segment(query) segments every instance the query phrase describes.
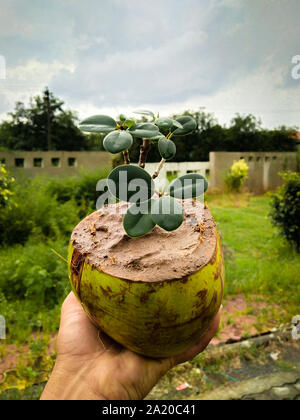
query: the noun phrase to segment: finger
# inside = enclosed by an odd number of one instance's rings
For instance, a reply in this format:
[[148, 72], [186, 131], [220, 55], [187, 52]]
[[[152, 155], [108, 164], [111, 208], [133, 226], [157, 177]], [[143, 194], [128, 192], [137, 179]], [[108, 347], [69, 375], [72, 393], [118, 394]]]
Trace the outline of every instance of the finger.
[[66, 298], [62, 306], [61, 312], [60, 335], [64, 335], [68, 333], [75, 337], [78, 335], [88, 337], [90, 342], [92, 338], [98, 349], [100, 344], [100, 349], [108, 349], [112, 351], [120, 352], [121, 346], [105, 334], [96, 326], [95, 322], [91, 321], [73, 292], [71, 292]]
[[76, 297], [73, 292], [70, 292], [62, 304], [61, 313], [62, 318], [66, 317], [67, 316], [71, 313], [78, 312], [82, 312], [82, 307], [80, 303], [78, 301]]
[[192, 359], [198, 354], [204, 351], [212, 339], [216, 334], [218, 330], [220, 321], [220, 316], [221, 310], [220, 310], [213, 320], [205, 334], [190, 348], [185, 352], [179, 356], [175, 356], [173, 359], [174, 365], [179, 364]]
[[91, 323], [87, 315], [83, 309], [81, 304], [80, 303], [77, 299], [73, 292], [70, 292], [68, 296], [66, 298], [62, 305], [61, 312], [61, 325], [62, 325], [71, 321], [74, 322], [75, 320], [82, 325], [82, 324], [86, 324], [87, 325]]
[[98, 331], [96, 327], [92, 324], [87, 315], [78, 301], [73, 292], [71, 292], [67, 297], [63, 303], [61, 311], [61, 316], [59, 332], [59, 339], [64, 337], [66, 339], [70, 340], [74, 340], [84, 334], [85, 337], [93, 337], [95, 342], [99, 341], [98, 336]]

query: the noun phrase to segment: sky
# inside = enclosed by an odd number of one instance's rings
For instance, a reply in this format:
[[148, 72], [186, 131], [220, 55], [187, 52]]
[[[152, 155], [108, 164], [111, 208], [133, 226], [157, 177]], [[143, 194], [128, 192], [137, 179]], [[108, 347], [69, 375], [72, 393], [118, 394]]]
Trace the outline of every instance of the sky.
[[6, 113], [12, 111], [16, 101], [28, 102], [29, 98], [40, 93], [46, 85], [59, 97], [65, 101], [66, 108], [76, 110], [80, 119], [95, 114], [108, 114], [114, 117], [121, 113], [131, 116], [133, 110], [146, 108], [165, 116], [189, 109], [196, 110], [203, 106], [207, 112], [213, 112], [220, 123], [227, 125], [236, 113], [245, 114], [251, 113], [260, 118], [264, 127], [273, 128], [283, 125], [300, 127], [300, 65], [298, 73], [296, 66], [298, 58], [300, 64], [300, 0], [154, 0], [150, 1], [132, 0], [17, 0], [1, 0], [0, 19], [0, 119], [6, 118]]

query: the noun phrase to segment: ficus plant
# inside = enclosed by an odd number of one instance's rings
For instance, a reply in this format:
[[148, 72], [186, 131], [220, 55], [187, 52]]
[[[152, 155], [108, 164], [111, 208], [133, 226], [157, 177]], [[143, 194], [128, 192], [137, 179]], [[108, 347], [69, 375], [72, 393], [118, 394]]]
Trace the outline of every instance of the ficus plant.
[[[80, 123], [81, 130], [87, 132], [106, 133], [103, 143], [104, 150], [113, 154], [123, 153], [125, 163], [112, 170], [107, 179], [107, 185], [110, 192], [117, 200], [131, 203], [123, 217], [123, 226], [127, 235], [131, 237], [138, 237], [146, 235], [153, 230], [156, 225], [167, 231], [176, 230], [182, 223], [184, 219], [183, 209], [180, 200], [185, 199], [195, 199], [203, 194], [207, 189], [208, 183], [205, 177], [196, 173], [190, 173], [172, 181], [164, 195], [159, 193], [157, 198], [154, 198], [156, 194], [154, 180], [159, 174], [165, 162], [172, 159], [176, 154], [176, 146], [171, 138], [178, 137], [183, 137], [194, 132], [197, 126], [196, 122], [191, 116], [181, 116], [176, 119], [156, 117], [153, 112], [146, 110], [141, 110], [133, 112], [148, 117], [152, 121], [142, 122], [137, 122], [133, 119], [120, 115], [119, 122], [108, 116], [98, 115], [87, 118]], [[149, 149], [156, 144], [162, 159], [152, 176], [144, 169]], [[130, 165], [130, 147], [132, 146], [134, 137], [141, 140], [140, 153], [138, 165]]]

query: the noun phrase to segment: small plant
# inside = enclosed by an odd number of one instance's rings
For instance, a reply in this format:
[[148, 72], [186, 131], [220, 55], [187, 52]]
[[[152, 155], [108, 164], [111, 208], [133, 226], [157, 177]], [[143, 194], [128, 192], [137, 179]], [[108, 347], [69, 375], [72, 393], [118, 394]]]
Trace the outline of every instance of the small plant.
[[14, 178], [8, 175], [7, 171], [4, 166], [0, 163], [0, 209], [9, 206], [10, 204], [13, 193], [11, 190], [11, 187], [14, 181]]
[[274, 224], [279, 227], [281, 233], [289, 242], [295, 246], [298, 251], [300, 251], [300, 174], [295, 172], [281, 173], [284, 183], [274, 195], [273, 193], [272, 209], [270, 213], [271, 218]]
[[248, 173], [249, 167], [243, 158], [238, 161], [235, 161], [231, 167], [229, 172], [228, 173], [225, 177], [225, 183], [228, 189], [228, 191], [234, 191], [239, 192], [244, 184], [246, 180], [248, 177]]
[[[153, 230], [156, 224], [167, 231], [174, 231], [182, 224], [184, 217], [182, 206], [179, 199], [195, 199], [204, 193], [208, 186], [207, 180], [201, 174], [193, 173], [182, 176], [172, 181], [165, 195], [159, 194], [154, 200], [155, 192], [154, 178], [157, 178], [165, 162], [173, 158], [176, 153], [176, 147], [172, 139], [174, 137], [187, 135], [195, 131], [197, 125], [195, 120], [189, 116], [181, 116], [176, 119], [156, 117], [153, 112], [144, 110], [134, 112], [151, 118], [151, 122], [138, 123], [133, 119], [127, 119], [124, 115], [120, 115], [118, 122], [106, 115], [93, 116], [81, 122], [80, 127], [84, 132], [107, 133], [103, 141], [103, 146], [107, 152], [114, 154], [123, 153], [125, 164], [115, 167], [109, 175], [107, 181], [108, 190], [117, 200], [124, 201], [131, 204], [123, 218], [123, 227], [129, 237], [137, 237], [145, 235]], [[149, 150], [156, 143], [162, 159], [152, 176], [144, 170]], [[141, 139], [140, 153], [138, 166], [130, 164], [129, 150], [133, 143], [133, 137]]]

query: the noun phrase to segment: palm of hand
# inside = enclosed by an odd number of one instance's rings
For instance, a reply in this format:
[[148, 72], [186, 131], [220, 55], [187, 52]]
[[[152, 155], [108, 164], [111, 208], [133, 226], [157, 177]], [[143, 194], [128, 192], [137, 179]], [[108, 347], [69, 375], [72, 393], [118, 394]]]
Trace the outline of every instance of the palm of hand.
[[[141, 356], [123, 347], [104, 334], [99, 332], [91, 322], [72, 292], [63, 303], [61, 322], [57, 343], [58, 355], [54, 371], [46, 387], [42, 397], [46, 398], [81, 399], [143, 399], [162, 376], [171, 368], [176, 365], [192, 358], [197, 354], [204, 350], [218, 329], [220, 315], [217, 315], [206, 334], [191, 348], [182, 355], [170, 358], [160, 359], [152, 359]], [[65, 386], [61, 385], [66, 382]]]

